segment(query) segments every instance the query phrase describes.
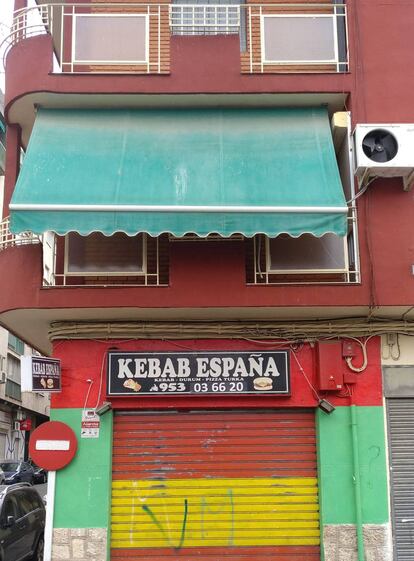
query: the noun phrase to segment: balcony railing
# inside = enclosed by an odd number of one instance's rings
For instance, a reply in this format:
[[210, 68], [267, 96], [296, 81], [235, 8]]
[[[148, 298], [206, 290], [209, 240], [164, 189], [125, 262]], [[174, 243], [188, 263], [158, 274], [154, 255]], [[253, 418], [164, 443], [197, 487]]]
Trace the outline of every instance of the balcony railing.
[[10, 232], [10, 222], [8, 217], [0, 221], [0, 251], [11, 247], [18, 246], [26, 245], [37, 244], [41, 243], [40, 237], [31, 233], [24, 233], [16, 235]]
[[10, 47], [29, 37], [44, 34], [52, 35], [54, 47], [56, 71], [66, 73], [123, 73], [154, 74], [169, 73], [171, 35], [239, 35], [240, 41], [241, 73], [306, 72], [346, 72], [348, 68], [346, 5], [327, 0], [318, 2], [284, 3], [277, 0], [271, 3], [234, 3], [230, 0], [213, 4], [188, 3], [184, 0], [172, 0], [172, 3], [110, 3], [106, 2], [80, 3], [50, 3], [15, 11], [12, 30], [6, 40], [6, 54]]

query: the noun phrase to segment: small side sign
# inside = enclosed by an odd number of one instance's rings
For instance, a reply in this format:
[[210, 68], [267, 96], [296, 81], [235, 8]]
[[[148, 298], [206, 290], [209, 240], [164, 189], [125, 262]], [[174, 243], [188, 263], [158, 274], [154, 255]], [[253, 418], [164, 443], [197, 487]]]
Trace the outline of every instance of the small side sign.
[[87, 409], [82, 412], [81, 431], [81, 438], [99, 438], [100, 426], [100, 417], [96, 413], [94, 409]]
[[43, 357], [31, 356], [24, 356], [21, 360], [21, 364], [22, 368], [21, 372], [22, 376], [22, 391], [29, 391], [45, 393], [61, 392], [61, 369], [60, 360]]

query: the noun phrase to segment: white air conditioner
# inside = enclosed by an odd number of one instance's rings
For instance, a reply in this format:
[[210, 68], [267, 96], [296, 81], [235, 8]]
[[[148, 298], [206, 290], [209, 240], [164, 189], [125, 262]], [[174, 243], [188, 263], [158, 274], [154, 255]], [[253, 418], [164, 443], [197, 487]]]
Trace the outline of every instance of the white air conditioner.
[[355, 173], [361, 186], [371, 178], [380, 177], [403, 177], [404, 190], [409, 190], [414, 182], [414, 124], [357, 124], [354, 133], [355, 165]]

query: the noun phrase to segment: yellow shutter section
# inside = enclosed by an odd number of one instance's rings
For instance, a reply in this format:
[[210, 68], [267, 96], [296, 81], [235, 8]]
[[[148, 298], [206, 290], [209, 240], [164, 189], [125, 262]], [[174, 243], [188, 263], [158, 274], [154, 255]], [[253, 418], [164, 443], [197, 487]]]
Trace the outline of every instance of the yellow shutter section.
[[112, 559], [119, 561], [145, 558], [150, 561], [171, 557], [187, 561], [205, 559], [213, 561], [271, 561], [316, 561], [319, 557], [319, 518], [314, 415], [308, 412], [240, 413], [182, 413], [162, 415], [118, 414], [115, 419], [114, 438], [111, 535]]

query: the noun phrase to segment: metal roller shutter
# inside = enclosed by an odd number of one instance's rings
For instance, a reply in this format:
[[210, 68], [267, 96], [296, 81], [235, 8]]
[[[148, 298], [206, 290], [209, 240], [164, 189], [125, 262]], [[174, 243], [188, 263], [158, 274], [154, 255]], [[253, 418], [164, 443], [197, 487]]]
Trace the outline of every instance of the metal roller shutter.
[[395, 561], [414, 561], [414, 543], [413, 539], [414, 527], [414, 407], [414, 399], [389, 399], [387, 401], [390, 460], [390, 474], [392, 494], [393, 529]]
[[180, 559], [187, 561], [319, 561], [319, 518], [314, 413], [282, 411], [277, 412], [247, 412], [223, 413], [213, 412], [152, 414], [122, 413], [116, 415], [114, 423], [113, 469], [111, 528], [111, 559], [115, 561]]

